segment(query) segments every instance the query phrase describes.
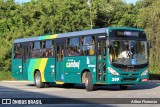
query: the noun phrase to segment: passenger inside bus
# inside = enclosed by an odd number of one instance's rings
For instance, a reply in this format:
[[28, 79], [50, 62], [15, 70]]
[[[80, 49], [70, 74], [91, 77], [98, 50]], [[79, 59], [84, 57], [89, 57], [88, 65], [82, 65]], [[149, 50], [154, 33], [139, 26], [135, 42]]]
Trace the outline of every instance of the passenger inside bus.
[[74, 50], [71, 50], [69, 54], [69, 56], [75, 56], [75, 54]]
[[14, 58], [22, 58], [22, 57], [21, 53], [17, 52], [14, 53]]
[[33, 59], [36, 55], [35, 51], [36, 51], [34, 47], [32, 50], [32, 57]]
[[51, 51], [50, 49], [47, 49], [45, 54], [45, 58], [46, 57], [52, 56]]

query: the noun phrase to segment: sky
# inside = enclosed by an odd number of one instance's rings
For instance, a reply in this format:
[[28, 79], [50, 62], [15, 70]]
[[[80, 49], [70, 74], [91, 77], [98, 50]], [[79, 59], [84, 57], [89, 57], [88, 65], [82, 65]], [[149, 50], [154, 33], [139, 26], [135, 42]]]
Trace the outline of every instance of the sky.
[[123, 0], [124, 1], [127, 3], [131, 3], [135, 4], [136, 2], [137, 1], [139, 0]]
[[15, 0], [16, 3], [20, 3], [21, 4], [23, 2], [29, 2], [31, 0]]
[[[135, 4], [136, 2], [137, 1], [139, 0], [123, 0], [124, 1], [127, 3], [131, 3]], [[16, 3], [20, 3], [21, 4], [23, 2], [29, 2], [31, 0], [15, 0]], [[86, 1], [87, 1], [88, 0], [86, 0]]]

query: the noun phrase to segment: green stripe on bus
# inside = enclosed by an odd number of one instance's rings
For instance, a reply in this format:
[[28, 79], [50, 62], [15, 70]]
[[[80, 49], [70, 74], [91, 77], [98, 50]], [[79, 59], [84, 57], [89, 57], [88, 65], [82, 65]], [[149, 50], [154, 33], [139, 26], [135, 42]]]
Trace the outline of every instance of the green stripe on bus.
[[46, 39], [47, 36], [51, 36], [49, 35], [44, 36], [39, 37], [38, 41], [39, 40], [43, 40]]
[[34, 70], [37, 69], [39, 69], [40, 64], [41, 60], [41, 58], [37, 59], [34, 60], [36, 60], [34, 64]]

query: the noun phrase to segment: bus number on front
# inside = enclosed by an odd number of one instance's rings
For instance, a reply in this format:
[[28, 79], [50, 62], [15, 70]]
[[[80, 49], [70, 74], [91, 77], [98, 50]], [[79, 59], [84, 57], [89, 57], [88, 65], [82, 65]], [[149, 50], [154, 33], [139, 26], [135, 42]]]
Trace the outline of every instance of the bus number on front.
[[119, 78], [112, 78], [112, 81], [119, 81]]

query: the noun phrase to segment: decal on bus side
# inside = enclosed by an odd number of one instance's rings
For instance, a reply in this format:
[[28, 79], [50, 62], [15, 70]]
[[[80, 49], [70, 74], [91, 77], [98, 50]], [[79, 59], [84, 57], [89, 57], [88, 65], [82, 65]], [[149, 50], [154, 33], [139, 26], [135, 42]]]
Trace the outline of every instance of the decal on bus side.
[[86, 60], [87, 65], [88, 63], [88, 67], [92, 67], [93, 68], [97, 66], [93, 64], [90, 64], [90, 57], [87, 57]]
[[66, 68], [72, 68], [70, 67], [77, 68], [79, 69], [80, 65], [80, 59], [77, 63], [74, 59], [71, 63], [71, 61], [66, 63]]

